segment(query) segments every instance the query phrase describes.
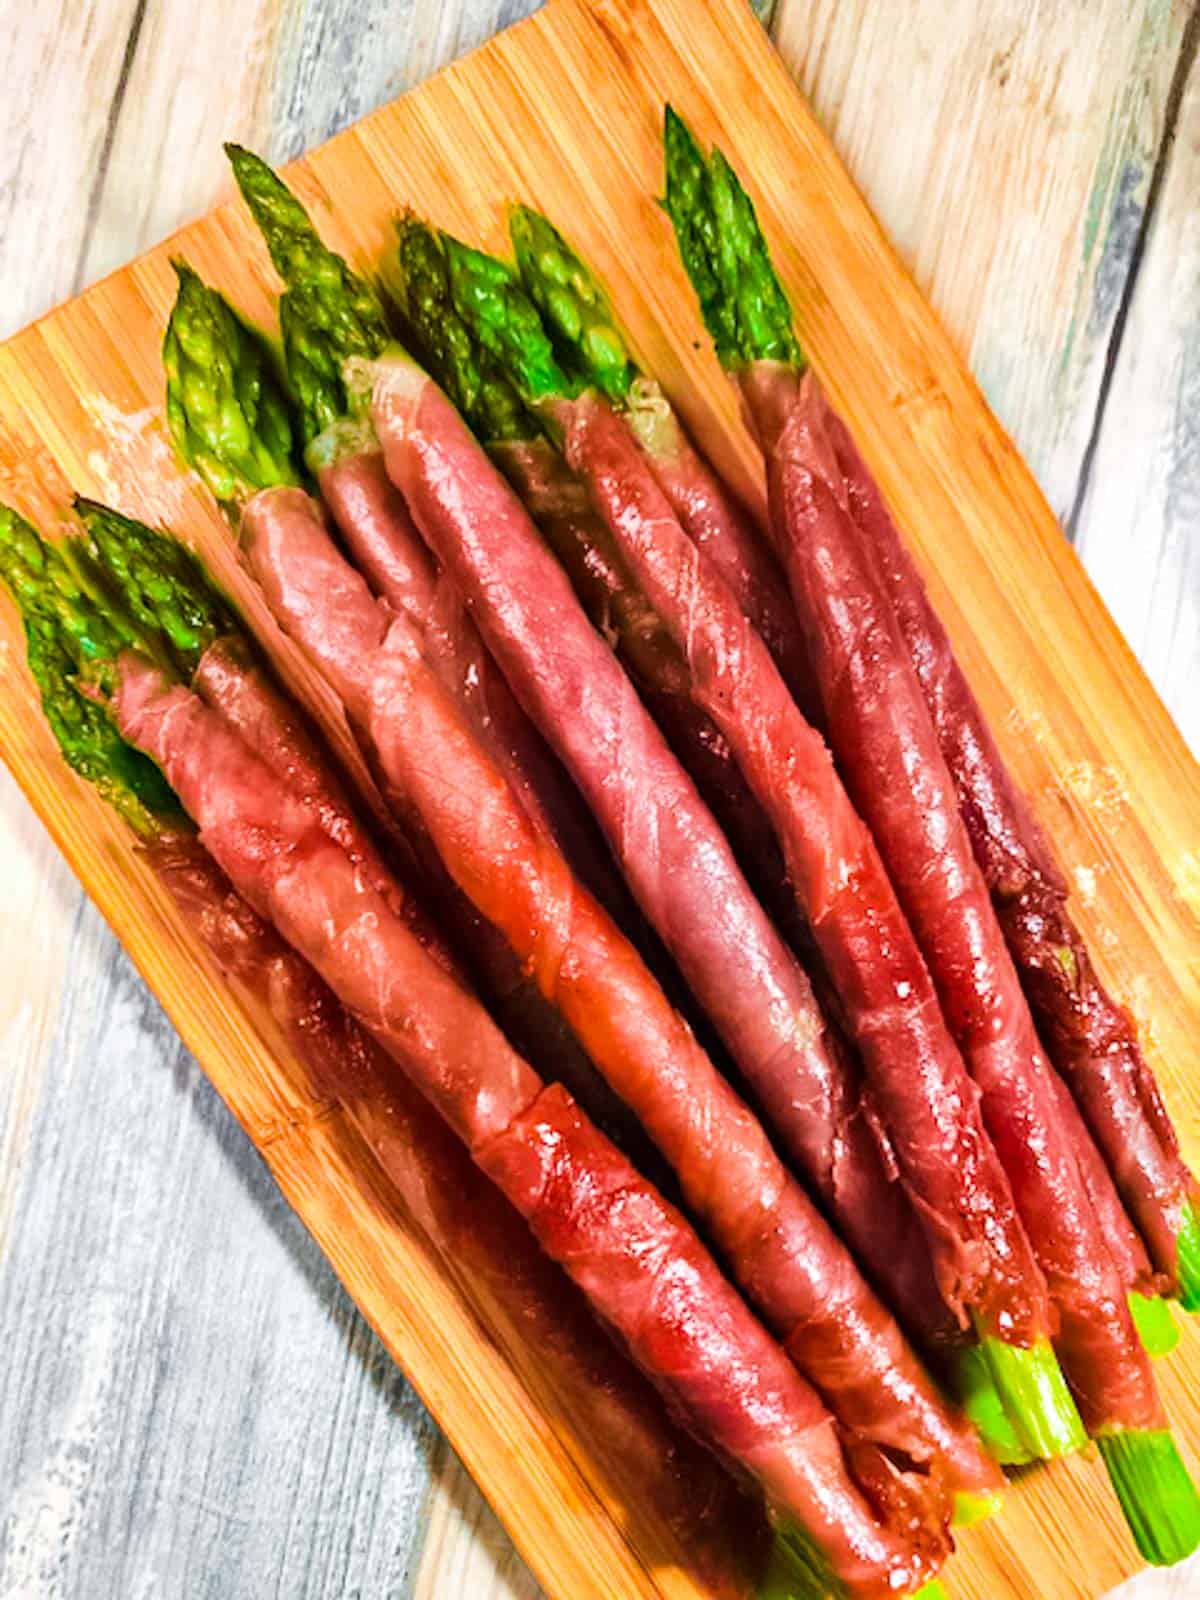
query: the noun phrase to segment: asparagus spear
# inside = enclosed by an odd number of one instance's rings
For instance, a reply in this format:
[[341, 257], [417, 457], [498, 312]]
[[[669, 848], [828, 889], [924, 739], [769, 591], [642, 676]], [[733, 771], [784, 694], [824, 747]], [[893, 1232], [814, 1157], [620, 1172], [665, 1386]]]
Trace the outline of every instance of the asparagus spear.
[[190, 679], [206, 650], [217, 639], [240, 632], [240, 622], [213, 586], [197, 556], [182, 543], [97, 502], [77, 497], [74, 506], [88, 533], [91, 561], [104, 570], [128, 611], [147, 639], [158, 636], [184, 680]]
[[[796, 429], [784, 436], [787, 419], [812, 419], [814, 382], [800, 377], [805, 361], [792, 327], [791, 313], [748, 195], [720, 151], [706, 159], [681, 120], [668, 109], [666, 121], [667, 209], [721, 362], [738, 377], [780, 494], [774, 527], [798, 604], [828, 617], [842, 569], [856, 587], [855, 626], [870, 612], [874, 658], [888, 675], [889, 700], [869, 702], [863, 712], [843, 697], [831, 733], [842, 761], [859, 778], [858, 793], [931, 962], [952, 998], [945, 952], [954, 950], [954, 923], [941, 918], [936, 905], [945, 859], [970, 854], [970, 842], [954, 828], [959, 806], [952, 785], [944, 784], [933, 730], [886, 594], [845, 505], [845, 485], [830, 481], [813, 525], [790, 519], [796, 502], [786, 500], [802, 470], [825, 485], [825, 469]], [[1159, 1564], [1179, 1559], [1200, 1543], [1200, 1499], [1164, 1425], [1147, 1364], [1109, 1281], [1120, 1283], [1081, 1184], [1043, 1063], [1010, 966], [990, 954], [988, 968], [963, 968], [994, 985], [996, 1014], [1016, 1017], [1003, 1065], [979, 1049], [960, 997], [954, 997], [962, 1046], [982, 1082], [1005, 1148], [1021, 1149], [1022, 1214], [1064, 1313], [1058, 1346], [1066, 1367], [1077, 1374], [1077, 1390], [1140, 1551]], [[910, 822], [878, 806], [881, 762], [903, 762], [910, 775], [917, 757], [927, 777], [925, 815], [934, 808], [951, 820], [935, 860], [921, 818]], [[1018, 1084], [1023, 1104], [1038, 1106], [1039, 1139], [1028, 1160], [1012, 1097]], [[1002, 937], [982, 910], [978, 919], [991, 947]], [[879, 720], [899, 704], [912, 711], [905, 723]], [[923, 898], [910, 875], [916, 871], [927, 889]], [[817, 540], [819, 571], [808, 555]]]
[[301, 483], [288, 404], [275, 371], [272, 353], [265, 339], [238, 317], [225, 299], [182, 261], [176, 261], [177, 296], [164, 338], [163, 357], [167, 380], [166, 407], [171, 436], [182, 458], [202, 477], [218, 500], [227, 507], [236, 507], [260, 489]]
[[352, 409], [344, 378], [345, 362], [353, 357], [374, 358], [392, 341], [383, 304], [371, 283], [351, 270], [345, 260], [324, 245], [302, 205], [265, 161], [245, 148], [232, 143], [225, 146], [238, 186], [267, 244], [274, 266], [287, 286], [279, 307], [288, 385], [296, 399], [301, 447], [305, 450], [327, 429], [348, 415]]
[[662, 389], [638, 370], [600, 284], [547, 218], [527, 207], [515, 207], [510, 214], [510, 232], [522, 283], [542, 315], [561, 361], [574, 378], [595, 387], [621, 411], [674, 512], [690, 539], [716, 568], [768, 646], [793, 695], [810, 720], [817, 718], [819, 707], [797, 621], [788, 597], [784, 576], [767, 543], [692, 443]]
[[[30, 524], [9, 508], [0, 505], [0, 576], [18, 604], [25, 629], [29, 667], [40, 692], [43, 710], [67, 763], [98, 789], [140, 837], [152, 835], [164, 821], [174, 824], [183, 819], [174, 795], [153, 763], [120, 739], [99, 700], [109, 686], [111, 661], [127, 644], [152, 648], [127, 618], [115, 623], [101, 612], [75, 567], [60, 548], [44, 543]], [[90, 581], [98, 588], [98, 574], [89, 573]]]

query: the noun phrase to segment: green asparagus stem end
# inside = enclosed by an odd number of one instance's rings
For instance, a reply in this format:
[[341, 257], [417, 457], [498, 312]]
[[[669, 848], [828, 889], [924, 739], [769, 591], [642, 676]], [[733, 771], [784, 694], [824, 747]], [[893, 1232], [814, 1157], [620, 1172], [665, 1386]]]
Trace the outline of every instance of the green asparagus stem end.
[[1200, 1544], [1200, 1498], [1169, 1431], [1130, 1429], [1101, 1434], [1096, 1441], [1140, 1554], [1152, 1565], [1170, 1566], [1188, 1557]]
[[781, 1519], [776, 1523], [766, 1571], [756, 1591], [756, 1600], [837, 1600], [843, 1593], [843, 1586], [832, 1577], [827, 1564], [809, 1537], [799, 1525], [790, 1519]]
[[1164, 1356], [1172, 1352], [1178, 1344], [1180, 1336], [1179, 1328], [1173, 1317], [1170, 1301], [1160, 1296], [1147, 1296], [1131, 1291], [1127, 1297], [1133, 1320], [1141, 1342], [1148, 1355], [1155, 1358]]
[[1028, 1348], [1011, 1345], [993, 1337], [984, 1337], [979, 1344], [1005, 1410], [1025, 1451], [1034, 1459], [1049, 1459], [1081, 1449], [1086, 1442], [1086, 1434], [1050, 1341], [1044, 1339]]
[[1177, 1246], [1177, 1268], [1180, 1304], [1189, 1312], [1200, 1310], [1200, 1217], [1194, 1204], [1190, 1200], [1184, 1204]]
[[959, 1403], [979, 1433], [987, 1451], [1000, 1465], [1022, 1465], [1032, 1459], [1007, 1412], [993, 1377], [987, 1357], [981, 1345], [976, 1343], [962, 1350], [957, 1357], [953, 1374], [953, 1387]]

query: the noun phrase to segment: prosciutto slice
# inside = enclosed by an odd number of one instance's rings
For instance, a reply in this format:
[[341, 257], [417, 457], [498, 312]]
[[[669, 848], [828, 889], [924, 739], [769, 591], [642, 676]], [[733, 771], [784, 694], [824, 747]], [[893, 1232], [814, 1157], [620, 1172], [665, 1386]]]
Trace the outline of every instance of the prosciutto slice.
[[481, 913], [502, 932], [545, 996], [559, 1009], [611, 1086], [634, 1110], [679, 1177], [686, 1199], [710, 1229], [738, 1278], [837, 1417], [857, 1434], [933, 1475], [934, 1500], [943, 1472], [956, 1488], [994, 1492], [1000, 1482], [965, 1426], [946, 1409], [888, 1315], [861, 1279], [854, 1263], [775, 1154], [759, 1122], [718, 1073], [634, 949], [523, 810], [519, 798], [421, 654], [420, 640], [404, 618], [389, 617], [363, 585], [352, 601], [352, 577], [306, 497], [279, 491], [253, 501], [242, 526], [245, 557], [278, 620], [326, 675], [349, 711], [387, 785], [414, 807], [449, 872]]
[[373, 417], [390, 476], [401, 490], [422, 533], [468, 601], [489, 647], [523, 705], [558, 753], [593, 811], [646, 917], [657, 930], [755, 1093], [782, 1141], [855, 1251], [908, 1324], [926, 1340], [945, 1339], [956, 1327], [932, 1280], [928, 1251], [882, 1151], [859, 1085], [849, 1076], [805, 975], [749, 888], [720, 829], [673, 755], [611, 651], [591, 627], [567, 579], [519, 504], [438, 387], [417, 366], [399, 359], [376, 364]]
[[[819, 392], [816, 399], [846, 485], [851, 513], [873, 555], [891, 602], [956, 790], [960, 812], [1046, 1048], [1070, 1089], [1168, 1288], [1177, 1284], [1177, 1244], [1184, 1207], [1195, 1193], [1195, 1182], [1182, 1159], [1177, 1136], [1128, 1012], [1111, 997], [1097, 973], [1083, 937], [1069, 912], [1067, 885], [1024, 795], [1015, 784], [884, 500], [844, 423]], [[1112, 1203], [1104, 1196], [1105, 1213], [1112, 1217]]]
[[1070, 1129], [1060, 1117], [1056, 1088], [959, 813], [958, 797], [887, 592], [849, 511], [846, 490], [824, 421], [825, 409], [814, 376], [774, 363], [755, 363], [742, 374], [742, 394], [766, 456], [774, 533], [802, 619], [834, 749], [856, 805], [871, 828], [937, 988], [943, 1011], [982, 1096], [982, 1111], [1058, 1313], [1057, 1351], [1090, 1432], [1108, 1426], [1160, 1429], [1164, 1423], [1150, 1367], [1134, 1328], [1119, 1272], [1098, 1224]]
[[816, 701], [802, 635], [788, 598], [785, 578], [769, 548], [716, 473], [691, 442], [656, 381], [640, 376], [631, 386], [625, 418], [663, 492], [689, 538], [712, 563], [768, 647], [793, 696], [811, 714]]
[[695, 699], [687, 663], [629, 571], [611, 534], [592, 506], [585, 486], [547, 439], [503, 441], [489, 450], [562, 566], [593, 626], [608, 640], [667, 741], [722, 827], [751, 883], [775, 918], [786, 917], [790, 901], [781, 857], [769, 823], [743, 779], [726, 740]]
[[321, 491], [351, 559], [374, 593], [420, 630], [425, 650], [448, 690], [457, 697], [532, 816], [552, 832], [582, 877], [632, 935], [638, 932], [637, 915], [602, 840], [560, 764], [522, 710], [488, 652], [455, 587], [440, 570], [412, 522], [400, 494], [388, 480], [379, 449], [366, 447], [337, 453], [318, 473]]
[[[637, 1159], [654, 1161], [653, 1152], [637, 1124], [603, 1082], [556, 1010], [537, 993], [501, 935], [477, 912], [443, 868], [412, 806], [407, 806], [408, 836], [396, 829], [389, 837], [385, 860], [356, 815], [345, 789], [334, 775], [310, 724], [257, 660], [242, 636], [216, 640], [199, 662], [191, 685], [312, 811], [330, 837], [343, 846], [355, 864], [382, 893], [391, 894], [395, 879], [423, 889], [428, 900], [441, 906], [456, 938], [449, 942], [410, 892], [393, 905], [413, 932], [444, 967], [466, 981], [466, 972], [480, 982], [504, 1029], [546, 1072], [567, 1084], [601, 1126]], [[314, 501], [296, 490], [296, 498], [317, 515]], [[411, 843], [414, 827], [418, 848]]]
[[510, 1046], [477, 1001], [437, 964], [301, 800], [190, 690], [167, 682], [145, 659], [125, 654], [118, 664], [114, 709], [122, 735], [157, 762], [198, 827], [201, 841], [237, 889], [315, 970], [434, 1105], [611, 1327], [619, 1333], [641, 1367], [698, 1432], [762, 1485], [775, 1510], [796, 1516], [849, 1593], [872, 1597], [907, 1592], [922, 1583], [935, 1556], [908, 1531], [887, 1528], [851, 1476], [836, 1425], [815, 1394], [731, 1289], [686, 1223], [600, 1134], [559, 1086], [546, 1086]]

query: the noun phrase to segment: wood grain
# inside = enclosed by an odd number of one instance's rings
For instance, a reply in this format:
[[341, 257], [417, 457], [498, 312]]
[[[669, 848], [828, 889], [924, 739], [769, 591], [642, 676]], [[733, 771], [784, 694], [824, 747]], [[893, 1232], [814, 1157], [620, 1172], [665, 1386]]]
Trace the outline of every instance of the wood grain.
[[1079, 551], [1119, 626], [1151, 676], [1193, 750], [1200, 751], [1200, 435], [1200, 109], [1200, 71], [1193, 60], [1139, 279], [1133, 295], [1077, 529]]
[[[690, 307], [650, 195], [658, 181], [654, 134], [665, 91], [752, 174], [804, 309], [807, 340], [953, 606], [947, 612], [991, 709], [1008, 717], [1008, 741], [1072, 860], [1093, 848], [1105, 872], [1090, 914], [1122, 930], [1110, 967], [1124, 984], [1144, 976], [1162, 1053], [1182, 1063], [1197, 1000], [1185, 953], [1196, 932], [1167, 868], [1194, 843], [1195, 778], [1172, 731], [1061, 543], [1045, 506], [750, 23], [733, 9], [680, 4], [580, 6], [561, 0], [539, 19], [315, 157], [297, 175], [309, 196], [353, 194], [353, 211], [322, 212], [334, 237], [369, 256], [384, 244], [390, 211], [409, 198], [466, 231], [497, 230], [497, 197], [520, 190], [566, 221], [612, 281], [641, 351], [668, 377], [704, 433], [749, 484], [752, 458], [696, 338]], [[554, 1514], [558, 1496], [585, 1506], [590, 1461], [533, 1423], [499, 1356], [463, 1316], [426, 1258], [368, 1185], [345, 1130], [315, 1128], [296, 1141], [296, 1159], [269, 1148], [285, 1188], [425, 1389], [552, 1591], [571, 1595], [630, 1593], [690, 1592], [660, 1565], [650, 1581], [628, 1542], [648, 1535]], [[3, 490], [39, 514], [66, 477], [85, 491], [117, 492], [128, 509], [173, 517], [233, 574], [223, 531], [203, 499], [171, 474], [156, 420], [156, 345], [169, 291], [162, 251], [53, 318], [2, 354]], [[192, 967], [181, 974], [166, 920], [91, 807], [48, 759], [21, 674], [4, 663], [2, 740], [34, 798], [229, 1098], [258, 1134], [276, 1127], [279, 1096], [293, 1116], [304, 1108], [249, 1020]], [[998, 1527], [972, 1540], [955, 1578], [960, 1595], [1094, 1595], [1128, 1568], [1129, 1556], [1096, 1464], [1075, 1463], [1031, 1477]], [[176, 243], [260, 316], [267, 308], [263, 268], [248, 261], [249, 233], [239, 217], [220, 214]], [[1169, 1385], [1174, 1410], [1194, 1438], [1197, 1403], [1186, 1382], [1195, 1339]], [[1061, 1572], [1054, 1519], [1087, 1532], [1074, 1574]], [[1194, 1136], [1195, 1101], [1178, 1070], [1168, 1077]], [[1068, 690], [1085, 680], [1099, 704], [1079, 707]], [[479, 1385], [463, 1415], [463, 1370]], [[549, 1455], [557, 1481], [537, 1472]]]

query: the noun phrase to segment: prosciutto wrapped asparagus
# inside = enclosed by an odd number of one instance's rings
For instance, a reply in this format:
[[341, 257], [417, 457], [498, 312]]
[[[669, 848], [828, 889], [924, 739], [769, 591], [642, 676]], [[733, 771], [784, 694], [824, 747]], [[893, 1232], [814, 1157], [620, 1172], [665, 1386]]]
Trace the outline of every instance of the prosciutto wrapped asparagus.
[[417, 809], [448, 870], [482, 913], [501, 930], [613, 1087], [635, 1111], [677, 1173], [686, 1199], [711, 1232], [740, 1282], [841, 1422], [932, 1477], [914, 1486], [936, 1507], [943, 1478], [973, 1505], [995, 1493], [1000, 1481], [971, 1434], [949, 1414], [846, 1252], [775, 1155], [753, 1113], [728, 1088], [631, 946], [521, 807], [518, 797], [425, 662], [414, 630], [380, 607], [338, 554], [308, 498], [296, 491], [251, 500], [242, 523], [245, 556], [276, 618], [331, 681], [389, 789]]
[[[604, 398], [593, 387], [581, 390], [560, 367], [534, 309], [503, 264], [452, 241], [447, 246], [458, 307], [506, 364], [521, 391], [561, 435], [570, 464], [584, 474], [609, 527], [686, 658], [703, 702], [737, 752], [744, 775], [776, 826], [794, 885], [844, 1006], [906, 1188], [920, 1209], [946, 1304], [961, 1318], [973, 1317], [1006, 1381], [1029, 1383], [1026, 1397], [1009, 1390], [1015, 1418], [1031, 1453], [1051, 1453], [1078, 1445], [1082, 1435], [1048, 1343], [1052, 1326], [1045, 1286], [1013, 1207], [1009, 1185], [981, 1121], [976, 1095], [943, 1021], [926, 971], [870, 839], [846, 799], [819, 737], [806, 725], [759, 636], [709, 560], [692, 544]], [[375, 416], [392, 474], [391, 422], [377, 394]]]
[[877, 485], [845, 426], [822, 393], [823, 422], [845, 485], [851, 515], [872, 553], [888, 593], [935, 728], [941, 752], [955, 785], [960, 812], [1046, 1048], [1069, 1086], [1152, 1255], [1154, 1265], [1189, 1310], [1200, 1309], [1200, 1232], [1194, 1211], [1195, 1181], [1182, 1159], [1178, 1139], [1138, 1039], [1133, 1016], [1106, 991], [1068, 907], [1067, 883], [1027, 802], [1013, 780]]
[[[432, 957], [393, 909], [403, 890], [394, 882], [386, 893], [371, 883], [314, 813], [213, 708], [127, 642], [128, 631], [100, 613], [69, 577], [40, 587], [72, 648], [89, 693], [109, 708], [121, 737], [153, 760], [199, 829], [199, 839], [235, 887], [313, 968], [437, 1109], [610, 1326], [623, 1337], [635, 1359], [699, 1432], [760, 1485], [778, 1517], [795, 1518], [819, 1577], [800, 1593], [817, 1593], [836, 1582], [849, 1594], [878, 1597], [916, 1589], [941, 1551], [910, 1528], [888, 1527], [871, 1504], [881, 1463], [859, 1443], [843, 1439], [819, 1400], [737, 1298], [688, 1225], [596, 1130], [559, 1086], [547, 1086], [511, 1048], [471, 993]], [[21, 586], [26, 604], [48, 553], [21, 527]]]
[[815, 377], [807, 370], [749, 198], [718, 151], [707, 163], [681, 122], [667, 112], [668, 209], [722, 361], [734, 374], [767, 464], [772, 531], [806, 635], [833, 745], [855, 803], [871, 827], [934, 980], [948, 1022], [979, 1088], [984, 1119], [1000, 1154], [1059, 1316], [1056, 1345], [1089, 1429], [1096, 1436], [1141, 1552], [1153, 1562], [1177, 1561], [1200, 1540], [1200, 1503], [1171, 1441], [1145, 1353], [1139, 1343], [1119, 1275], [1091, 1202], [1071, 1125], [1062, 1118], [1053, 1072], [1045, 1059], [958, 810], [958, 798], [880, 572], [851, 515]]
[[[472, 1164], [463, 1147], [315, 973], [237, 893], [198, 839], [157, 768], [119, 737], [103, 710], [72, 686], [75, 663], [52, 618], [27, 612], [28, 662], [66, 761], [89, 780], [128, 823], [142, 857], [228, 979], [253, 996], [273, 1020], [316, 1096], [345, 1110], [405, 1205], [491, 1328], [501, 1330], [507, 1353], [536, 1392], [545, 1393], [607, 1462], [625, 1495], [665, 1519], [695, 1577], [725, 1600], [745, 1600], [766, 1561], [768, 1535], [758, 1507], [691, 1437], [670, 1423], [654, 1390], [599, 1332], [582, 1296], [536, 1246], [523, 1222]], [[222, 701], [240, 727], [239, 705], [258, 702], [257, 685], [234, 692], [239, 670], [231, 662]], [[329, 773], [311, 767], [312, 746], [300, 753], [306, 779], [336, 787]], [[276, 745], [277, 753], [290, 763], [290, 746]]]
[[785, 579], [768, 546], [761, 540], [749, 517], [690, 440], [668, 397], [657, 383], [637, 368], [600, 284], [549, 220], [529, 207], [515, 205], [509, 213], [510, 235], [521, 280], [568, 361], [570, 375], [595, 386], [621, 413], [668, 502], [693, 543], [708, 556], [768, 646], [793, 695], [806, 706], [813, 700], [802, 634], [788, 601]]
[[[275, 616], [317, 665], [341, 702], [392, 807], [415, 826], [472, 906], [498, 931], [675, 1168], [689, 1201], [707, 1221], [743, 1283], [844, 1423], [902, 1464], [898, 1492], [927, 1501], [935, 1518], [947, 1489], [978, 1510], [995, 1495], [999, 1479], [967, 1428], [950, 1414], [848, 1256], [773, 1152], [754, 1116], [733, 1096], [634, 950], [573, 873], [546, 826], [529, 808], [429, 658], [423, 631], [379, 601], [335, 548], [314, 500], [298, 487], [280, 487], [250, 497], [242, 511], [243, 552]], [[161, 574], [149, 602], [169, 631], [171, 615], [202, 616], [205, 598], [168, 553], [137, 563]], [[149, 593], [128, 553], [114, 549], [106, 564], [139, 608]], [[148, 537], [144, 530], [127, 538], [135, 553]], [[229, 349], [228, 365], [245, 364]]]

